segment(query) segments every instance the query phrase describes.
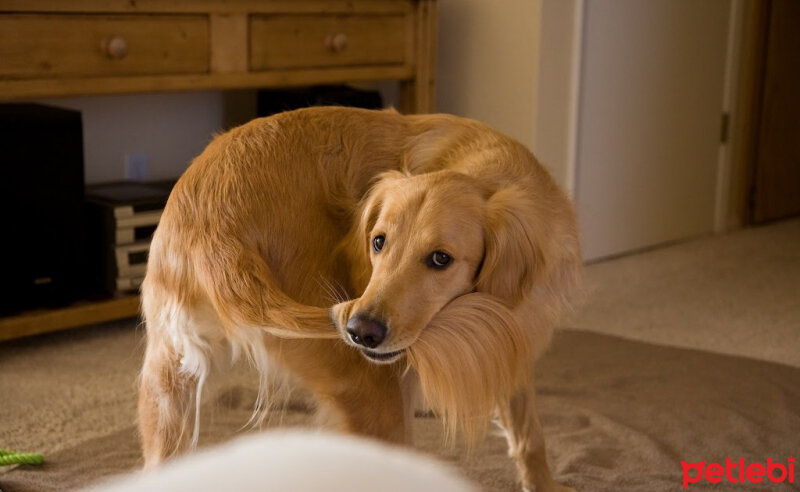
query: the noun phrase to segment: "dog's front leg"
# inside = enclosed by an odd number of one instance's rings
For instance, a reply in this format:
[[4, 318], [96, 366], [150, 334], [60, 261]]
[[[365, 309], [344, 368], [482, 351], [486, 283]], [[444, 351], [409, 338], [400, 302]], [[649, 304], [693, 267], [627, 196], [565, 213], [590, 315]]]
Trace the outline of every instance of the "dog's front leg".
[[508, 404], [500, 407], [499, 412], [502, 425], [506, 431], [509, 447], [509, 454], [516, 462], [523, 488], [527, 491], [545, 492], [556, 491], [560, 492], [575, 491], [569, 488], [556, 483], [551, 476], [547, 461], [544, 436], [536, 408], [534, 384], [532, 377], [530, 382], [513, 396]]
[[400, 444], [406, 443], [411, 429], [406, 426], [412, 423], [406, 421], [406, 408], [403, 401], [403, 393], [400, 383], [396, 377], [365, 378], [356, 389], [337, 395], [332, 401], [334, 409], [338, 412], [347, 432]]
[[403, 421], [405, 429], [405, 443], [410, 446], [414, 445], [413, 427], [415, 415], [420, 409], [424, 407], [421, 396], [419, 384], [419, 375], [414, 371], [408, 370], [402, 377], [401, 382], [401, 386], [403, 405]]

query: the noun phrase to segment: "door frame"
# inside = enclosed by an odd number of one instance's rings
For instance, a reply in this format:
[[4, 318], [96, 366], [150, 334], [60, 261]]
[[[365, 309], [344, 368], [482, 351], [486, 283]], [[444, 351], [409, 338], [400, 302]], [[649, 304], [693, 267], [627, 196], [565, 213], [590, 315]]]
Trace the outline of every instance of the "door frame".
[[766, 65], [767, 38], [771, 0], [733, 0], [732, 12], [737, 14], [731, 21], [731, 30], [737, 32], [728, 40], [733, 44], [729, 61], [731, 69], [726, 78], [726, 86], [729, 90], [726, 103], [731, 115], [729, 137], [725, 151], [720, 153], [720, 169], [724, 174], [719, 193], [724, 195], [717, 205], [717, 232], [723, 232], [752, 224], [752, 196], [755, 180], [757, 153], [763, 94], [763, 87]]

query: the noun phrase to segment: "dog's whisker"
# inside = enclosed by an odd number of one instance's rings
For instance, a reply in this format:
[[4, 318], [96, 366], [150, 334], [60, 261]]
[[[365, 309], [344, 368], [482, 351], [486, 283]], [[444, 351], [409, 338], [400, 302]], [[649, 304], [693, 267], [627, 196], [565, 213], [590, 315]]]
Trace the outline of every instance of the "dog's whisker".
[[334, 285], [335, 290], [338, 295], [337, 298], [340, 303], [343, 302], [350, 301], [351, 299], [349, 294], [347, 290], [338, 280], [334, 280], [335, 284]]
[[329, 281], [330, 288], [332, 293], [332, 300], [337, 304], [345, 301], [344, 300], [343, 297], [337, 285]]
[[337, 304], [342, 302], [339, 298], [336, 291], [330, 281], [320, 274], [318, 279], [316, 281], [318, 285], [323, 289], [327, 297], [333, 304]]
[[340, 303], [352, 300], [346, 288], [342, 284], [341, 282], [335, 279], [325, 279], [327, 283], [330, 287], [333, 293], [333, 297], [336, 303]]

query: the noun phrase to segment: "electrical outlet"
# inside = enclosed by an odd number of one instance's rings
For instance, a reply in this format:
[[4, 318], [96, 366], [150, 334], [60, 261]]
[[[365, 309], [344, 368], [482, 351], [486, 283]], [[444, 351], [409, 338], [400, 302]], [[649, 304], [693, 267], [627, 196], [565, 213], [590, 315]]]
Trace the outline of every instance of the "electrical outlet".
[[149, 174], [149, 155], [146, 153], [132, 153], [130, 154], [126, 154], [124, 158], [125, 178], [126, 180], [143, 182], [143, 181], [147, 181]]

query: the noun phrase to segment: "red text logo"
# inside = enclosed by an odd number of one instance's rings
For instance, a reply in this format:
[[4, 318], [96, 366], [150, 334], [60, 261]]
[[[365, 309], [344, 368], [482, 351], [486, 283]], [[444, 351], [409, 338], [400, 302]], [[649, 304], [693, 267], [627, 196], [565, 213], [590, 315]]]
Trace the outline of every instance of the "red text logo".
[[683, 488], [687, 489], [690, 484], [697, 483], [704, 479], [711, 483], [718, 483], [725, 479], [731, 483], [743, 483], [747, 481], [751, 483], [760, 483], [766, 480], [776, 483], [795, 483], [794, 466], [795, 458], [791, 455], [785, 464], [781, 462], [775, 462], [768, 457], [765, 465], [757, 462], [746, 464], [743, 457], [736, 461], [726, 458], [724, 466], [719, 463], [707, 463], [703, 461], [696, 463], [681, 462], [683, 473]]

